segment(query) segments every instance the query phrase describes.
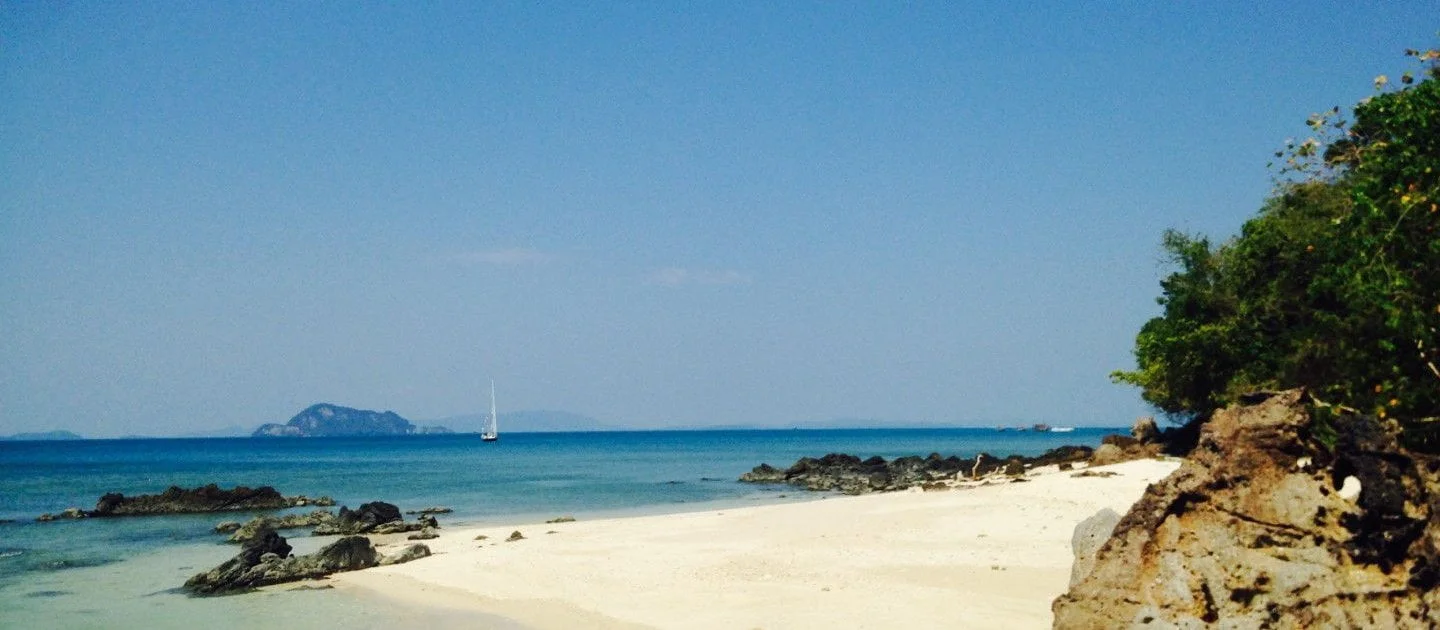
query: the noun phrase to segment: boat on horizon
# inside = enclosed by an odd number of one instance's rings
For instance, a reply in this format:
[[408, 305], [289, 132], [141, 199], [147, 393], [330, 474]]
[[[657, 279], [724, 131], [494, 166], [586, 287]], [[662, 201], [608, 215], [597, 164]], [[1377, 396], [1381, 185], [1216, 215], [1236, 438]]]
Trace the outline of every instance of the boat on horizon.
[[494, 382], [492, 378], [490, 391], [491, 395], [491, 405], [490, 414], [484, 427], [481, 433], [481, 439], [485, 442], [493, 442], [498, 441], [498, 424]]
[[1049, 432], [1062, 433], [1066, 433], [1075, 431], [1075, 427], [1051, 427]]

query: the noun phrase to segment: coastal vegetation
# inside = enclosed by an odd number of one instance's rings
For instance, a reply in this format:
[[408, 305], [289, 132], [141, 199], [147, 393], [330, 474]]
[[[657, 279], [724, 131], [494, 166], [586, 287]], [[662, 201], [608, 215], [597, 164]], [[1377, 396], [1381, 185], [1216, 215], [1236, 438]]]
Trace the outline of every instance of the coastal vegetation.
[[[1218, 244], [1203, 236], [1167, 230], [1161, 243], [1175, 271], [1160, 282], [1162, 314], [1142, 326], [1135, 344], [1136, 369], [1112, 373], [1112, 380], [1140, 387], [1143, 398], [1178, 422], [1203, 422], [1214, 410], [1242, 401], [1247, 392], [1305, 387], [1319, 411], [1355, 411], [1395, 423], [1407, 445], [1431, 452], [1440, 451], [1440, 274], [1440, 50], [1405, 51], [1420, 66], [1393, 82], [1383, 75], [1375, 80], [1376, 94], [1356, 105], [1349, 121], [1339, 107], [1310, 116], [1308, 139], [1288, 142], [1275, 156], [1276, 189], [1236, 236]], [[1320, 433], [1325, 434], [1325, 412], [1317, 415]]]

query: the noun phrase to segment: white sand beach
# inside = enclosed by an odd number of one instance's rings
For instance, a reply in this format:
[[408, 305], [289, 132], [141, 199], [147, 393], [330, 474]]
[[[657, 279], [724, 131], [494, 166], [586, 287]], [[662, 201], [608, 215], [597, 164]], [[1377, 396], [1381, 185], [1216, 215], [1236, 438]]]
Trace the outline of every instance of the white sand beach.
[[[1074, 525], [1106, 506], [1123, 513], [1140, 497], [1147, 485], [1166, 476], [1179, 465], [1177, 461], [1140, 460], [1096, 469], [1118, 473], [1109, 477], [1073, 477], [1071, 472], [1035, 472], [1023, 483], [1004, 482], [945, 491], [893, 493], [681, 514], [443, 531], [442, 537], [428, 542], [435, 555], [415, 562], [333, 576], [336, 587], [444, 616], [463, 628], [467, 612], [514, 619], [516, 626], [542, 629], [599, 628], [755, 629], [960, 627], [973, 628], [1048, 628], [1051, 623], [1050, 602], [1067, 588], [1072, 556], [1070, 541]], [[514, 529], [523, 532], [525, 540], [504, 542]]]

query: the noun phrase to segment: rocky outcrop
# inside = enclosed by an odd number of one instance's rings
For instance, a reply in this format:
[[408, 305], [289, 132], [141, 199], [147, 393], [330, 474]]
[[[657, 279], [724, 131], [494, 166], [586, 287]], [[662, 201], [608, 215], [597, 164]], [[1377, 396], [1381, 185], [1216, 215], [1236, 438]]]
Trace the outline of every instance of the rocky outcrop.
[[889, 461], [877, 456], [862, 460], [854, 455], [832, 453], [819, 458], [803, 457], [789, 468], [782, 470], [763, 463], [739, 478], [741, 482], [774, 484], [781, 483], [802, 487], [814, 491], [835, 491], [850, 494], [900, 490], [934, 483], [939, 480], [952, 480], [962, 477], [979, 478], [999, 471], [1014, 475], [1036, 466], [1084, 461], [1091, 456], [1089, 447], [1065, 446], [1047, 452], [1035, 459], [1014, 455], [1001, 459], [982, 453], [973, 460], [942, 456], [933, 453], [927, 457], [908, 456]]
[[220, 595], [244, 592], [263, 586], [324, 577], [333, 573], [361, 569], [376, 566], [380, 563], [380, 556], [367, 537], [346, 536], [310, 555], [290, 556], [291, 548], [284, 539], [272, 530], [266, 529], [245, 544], [235, 557], [208, 572], [195, 575], [185, 582], [183, 589], [197, 595]]
[[316, 528], [314, 535], [346, 535], [368, 533], [383, 524], [404, 520], [401, 512], [395, 505], [379, 501], [363, 504], [353, 511], [347, 506], [341, 507], [335, 519]]
[[[293, 529], [307, 527], [317, 527], [336, 520], [336, 515], [328, 510], [318, 509], [309, 513], [278, 516], [265, 515], [256, 517], [242, 525], [238, 525], [232, 530], [233, 534], [228, 538], [228, 542], [243, 543], [251, 539], [266, 529], [275, 530]], [[218, 532], [222, 532], [222, 526], [228, 530], [230, 523], [222, 523], [214, 528]]]
[[392, 411], [379, 412], [357, 409], [319, 402], [305, 409], [284, 424], [268, 423], [258, 427], [251, 437], [325, 437], [348, 436], [383, 436], [451, 433], [446, 427], [418, 427]]
[[[127, 497], [120, 493], [108, 493], [99, 499], [95, 510], [85, 511], [72, 507], [57, 515], [45, 514], [36, 519], [44, 521], [66, 518], [136, 516], [265, 510], [310, 506], [334, 506], [334, 500], [327, 496], [312, 498], [302, 495], [286, 497], [268, 485], [253, 489], [240, 485], [232, 489], [221, 489], [215, 483], [206, 486], [185, 490], [174, 485], [161, 494]], [[240, 529], [243, 525], [237, 521], [225, 521], [213, 528], [216, 533], [229, 533]], [[275, 528], [293, 527], [282, 520]]]
[[1153, 458], [1171, 451], [1169, 444], [1172, 437], [1177, 436], [1183, 429], [1173, 429], [1163, 432], [1159, 430], [1153, 417], [1140, 417], [1132, 427], [1129, 436], [1115, 434], [1104, 436], [1101, 445], [1095, 449], [1090, 461], [1090, 465], [1097, 466], [1113, 464], [1131, 460]]
[[1132, 426], [1131, 431], [1131, 437], [1142, 443], [1149, 443], [1160, 442], [1163, 435], [1158, 426], [1154, 418], [1150, 416], [1140, 417]]
[[214, 483], [198, 488], [188, 489], [172, 486], [161, 494], [127, 497], [120, 493], [110, 493], [101, 497], [93, 511], [87, 512], [87, 516], [98, 517], [173, 514], [276, 509], [291, 507], [295, 503], [292, 499], [283, 496], [271, 486], [263, 486], [255, 489], [239, 486], [229, 490], [220, 488]]
[[327, 496], [321, 496], [313, 499], [304, 495], [300, 495], [289, 498], [291, 507], [303, 507], [307, 506], [326, 507], [332, 507], [337, 504], [333, 499]]
[[1275, 628], [1433, 628], [1440, 611], [1440, 460], [1403, 450], [1389, 431], [1376, 419], [1347, 414], [1330, 415], [1324, 423], [1315, 423], [1302, 391], [1275, 392], [1258, 404], [1219, 411], [1202, 427], [1192, 456], [1170, 477], [1152, 486], [1115, 527], [1114, 534], [1096, 553], [1094, 567], [1053, 604], [1056, 628], [1194, 627]]
[[399, 508], [392, 504], [377, 501], [363, 504], [354, 511], [343, 505], [335, 518], [318, 525], [314, 531], [314, 535], [390, 534], [422, 531], [425, 527], [438, 528], [438, 522], [430, 515], [421, 516], [414, 522], [405, 522]]
[[185, 582], [184, 587], [188, 591], [199, 594], [216, 594], [231, 590], [244, 590], [253, 586], [240, 586], [246, 573], [261, 563], [263, 558], [272, 562], [276, 559], [287, 557], [292, 548], [284, 539], [271, 529], [260, 533], [251, 540], [245, 543], [237, 555], [206, 573], [195, 575]]

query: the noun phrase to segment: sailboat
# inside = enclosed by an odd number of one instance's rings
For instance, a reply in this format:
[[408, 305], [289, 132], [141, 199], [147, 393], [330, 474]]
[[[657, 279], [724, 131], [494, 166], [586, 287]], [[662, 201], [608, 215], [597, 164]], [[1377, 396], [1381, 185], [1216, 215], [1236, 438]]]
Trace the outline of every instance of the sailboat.
[[489, 417], [481, 433], [481, 440], [487, 442], [493, 442], [498, 440], [498, 429], [496, 408], [494, 382], [492, 378], [491, 383], [491, 408]]

